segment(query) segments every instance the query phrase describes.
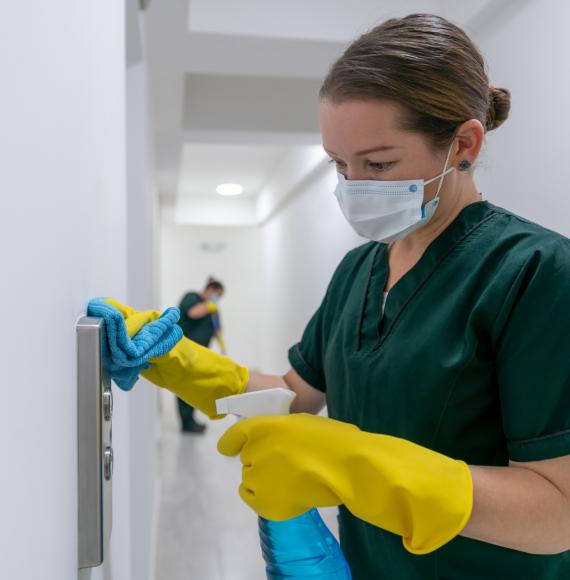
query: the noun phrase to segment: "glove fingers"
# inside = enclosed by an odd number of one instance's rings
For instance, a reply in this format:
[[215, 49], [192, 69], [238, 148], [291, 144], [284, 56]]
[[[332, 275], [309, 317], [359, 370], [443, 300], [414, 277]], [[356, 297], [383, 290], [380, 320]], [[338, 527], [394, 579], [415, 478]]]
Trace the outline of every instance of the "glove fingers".
[[225, 432], [219, 440], [217, 446], [218, 451], [223, 455], [230, 456], [234, 456], [241, 452], [248, 439], [248, 435], [244, 427], [243, 423], [236, 423]]
[[115, 299], [111, 298], [108, 298], [104, 301], [111, 305], [120, 312], [125, 319], [137, 312], [133, 308], [127, 305], [123, 304]]
[[137, 311], [129, 306], [123, 304], [112, 298], [104, 300], [118, 310], [124, 318], [128, 336], [132, 338], [135, 335], [147, 324], [156, 320], [160, 317], [160, 313], [154, 310], [141, 311]]
[[150, 321], [145, 312], [139, 312], [135, 314], [128, 317], [125, 321], [125, 323], [128, 335], [131, 338], [141, 330], [145, 324], [146, 324]]
[[242, 483], [239, 488], [239, 494], [241, 498], [256, 514], [267, 519], [275, 521], [284, 521], [298, 516], [310, 509], [308, 506], [302, 506], [290, 501], [280, 501], [273, 498], [264, 500], [257, 495], [255, 491], [247, 487], [247, 483]]
[[244, 486], [243, 482], [239, 487], [239, 494], [242, 500], [251, 508], [255, 511], [255, 495], [253, 491]]

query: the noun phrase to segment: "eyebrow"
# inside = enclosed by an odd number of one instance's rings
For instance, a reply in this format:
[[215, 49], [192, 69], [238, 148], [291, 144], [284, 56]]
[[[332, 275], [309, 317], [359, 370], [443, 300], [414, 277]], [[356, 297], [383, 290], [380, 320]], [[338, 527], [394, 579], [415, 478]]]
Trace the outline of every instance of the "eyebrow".
[[[397, 149], [400, 147], [388, 146], [376, 146], [378, 147], [374, 147], [364, 150], [355, 153], [356, 156], [359, 156], [374, 152], [384, 151], [388, 150]], [[323, 146], [324, 149], [328, 154], [337, 156], [337, 154], [333, 152], [328, 150]]]

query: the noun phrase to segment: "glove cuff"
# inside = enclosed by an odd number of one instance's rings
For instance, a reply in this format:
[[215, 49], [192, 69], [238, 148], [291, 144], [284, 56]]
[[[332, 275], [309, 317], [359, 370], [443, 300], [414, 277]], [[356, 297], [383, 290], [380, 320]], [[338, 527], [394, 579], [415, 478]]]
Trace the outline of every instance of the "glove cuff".
[[[356, 516], [402, 537], [404, 548], [415, 555], [427, 554], [441, 547], [460, 534], [471, 516], [473, 500], [473, 484], [469, 466], [465, 463], [404, 439], [386, 435], [361, 432], [353, 436], [360, 441], [355, 441], [354, 447], [364, 450], [359, 453], [352, 452], [353, 466], [353, 477], [365, 473], [369, 474], [370, 482], [361, 477], [357, 485], [343, 486], [336, 492], [349, 510]], [[366, 490], [367, 503], [353, 493], [357, 487]]]
[[[471, 472], [468, 465], [461, 461], [455, 461], [457, 468], [456, 474], [457, 484], [451, 492], [442, 496], [436, 509], [440, 508], [439, 517], [430, 522], [422, 522], [410, 537], [403, 537], [403, 546], [411, 553], [417, 555], [424, 555], [440, 548], [460, 534], [467, 524], [471, 516], [473, 504], [473, 486]], [[447, 484], [444, 488], [449, 491]]]

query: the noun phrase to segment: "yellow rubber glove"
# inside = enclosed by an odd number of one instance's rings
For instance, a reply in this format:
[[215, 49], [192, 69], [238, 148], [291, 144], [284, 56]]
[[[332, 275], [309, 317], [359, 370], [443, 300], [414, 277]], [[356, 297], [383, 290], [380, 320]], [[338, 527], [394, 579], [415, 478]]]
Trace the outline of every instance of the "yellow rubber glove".
[[462, 531], [470, 516], [472, 507], [472, 481], [470, 471], [466, 464], [400, 438], [364, 432], [352, 425], [323, 417], [303, 414], [280, 417], [258, 417], [241, 421], [230, 428], [218, 442], [218, 450], [225, 455], [232, 456], [240, 453], [243, 465], [242, 482], [239, 492], [242, 498], [256, 512], [267, 519], [280, 521], [295, 517], [314, 507], [336, 506], [342, 504], [356, 516], [372, 524], [402, 536], [405, 548], [415, 554], [429, 553], [447, 543]]
[[207, 307], [208, 312], [211, 314], [217, 314], [218, 312], [218, 308], [217, 304], [213, 301], [208, 301], [206, 305]]
[[[158, 386], [168, 389], [184, 401], [208, 415], [212, 419], [224, 417], [217, 414], [215, 401], [221, 397], [244, 393], [249, 379], [249, 371], [228, 358], [212, 351], [188, 339], [183, 337], [169, 353], [149, 361], [153, 366], [140, 374]], [[160, 317], [160, 312], [152, 310], [140, 312], [113, 299], [106, 300], [123, 314], [129, 336], [133, 336], [146, 324]]]

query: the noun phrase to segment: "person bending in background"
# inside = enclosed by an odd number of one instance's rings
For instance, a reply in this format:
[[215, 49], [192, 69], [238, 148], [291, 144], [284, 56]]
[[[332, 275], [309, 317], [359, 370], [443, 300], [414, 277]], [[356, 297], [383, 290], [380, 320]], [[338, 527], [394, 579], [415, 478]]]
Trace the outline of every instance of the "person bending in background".
[[[184, 336], [208, 348], [213, 338], [217, 340], [222, 354], [225, 354], [225, 345], [222, 332], [218, 304], [224, 293], [224, 285], [219, 281], [210, 276], [202, 293], [192, 291], [185, 294], [180, 303], [181, 317], [179, 323], [183, 331]], [[194, 408], [186, 403], [182, 399], [177, 398], [182, 431], [190, 433], [204, 433], [205, 425], [197, 422], [194, 417]]]

